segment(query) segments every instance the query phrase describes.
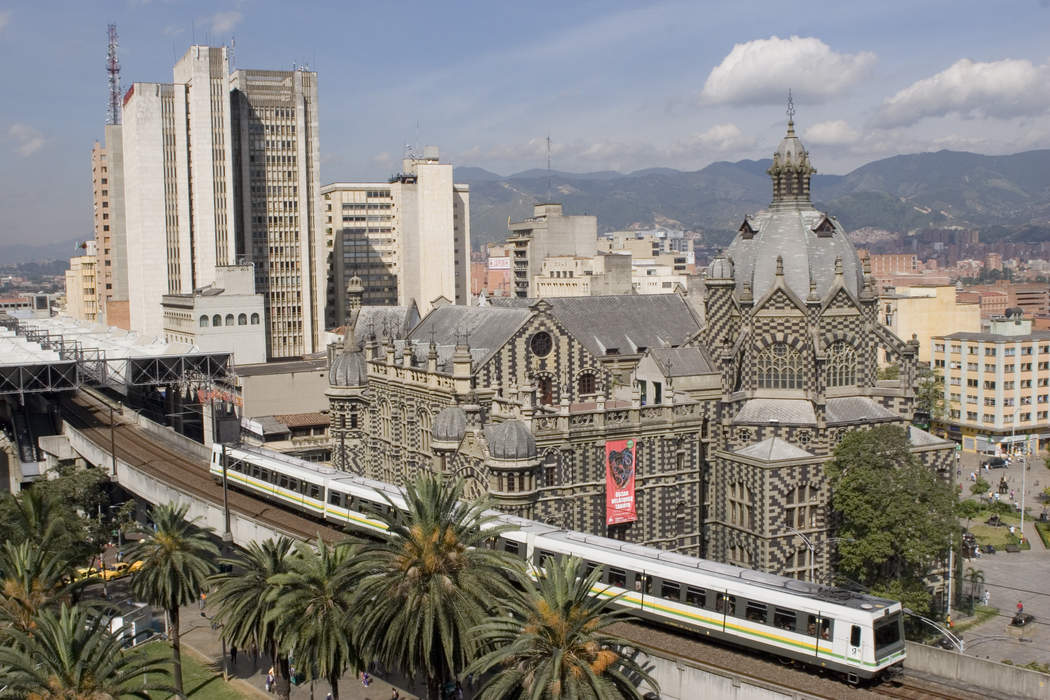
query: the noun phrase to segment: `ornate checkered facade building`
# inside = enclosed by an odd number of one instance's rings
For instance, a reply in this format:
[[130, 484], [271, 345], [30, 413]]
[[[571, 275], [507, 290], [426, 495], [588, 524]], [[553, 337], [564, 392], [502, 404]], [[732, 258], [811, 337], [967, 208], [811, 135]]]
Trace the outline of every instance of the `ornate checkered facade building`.
[[[563, 526], [778, 573], [825, 580], [831, 555], [827, 485], [823, 465], [845, 432], [883, 423], [907, 425], [913, 411], [917, 342], [902, 342], [878, 322], [873, 283], [838, 221], [813, 207], [809, 199], [810, 160], [790, 125], [770, 168], [775, 193], [770, 208], [745, 218], [731, 247], [708, 267], [700, 294], [509, 300], [468, 307], [447, 305], [435, 309], [405, 335], [379, 340], [355, 325], [361, 300], [349, 289], [351, 328], [332, 362], [330, 397], [334, 462], [341, 468], [399, 484], [425, 469], [465, 479], [471, 496], [488, 493], [500, 509]], [[624, 439], [636, 441], [636, 521], [607, 527], [605, 509], [605, 442]], [[948, 473], [953, 445], [910, 427], [913, 448], [927, 465]], [[901, 367], [900, 380], [877, 380], [877, 351], [886, 351]]]

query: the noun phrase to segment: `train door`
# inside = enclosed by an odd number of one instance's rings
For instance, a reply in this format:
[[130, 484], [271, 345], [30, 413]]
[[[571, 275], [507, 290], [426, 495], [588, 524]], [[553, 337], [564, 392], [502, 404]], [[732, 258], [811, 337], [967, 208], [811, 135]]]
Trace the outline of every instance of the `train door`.
[[862, 655], [862, 640], [863, 634], [862, 627], [853, 623], [850, 627], [849, 639], [847, 647], [847, 658], [851, 661], [860, 662]]

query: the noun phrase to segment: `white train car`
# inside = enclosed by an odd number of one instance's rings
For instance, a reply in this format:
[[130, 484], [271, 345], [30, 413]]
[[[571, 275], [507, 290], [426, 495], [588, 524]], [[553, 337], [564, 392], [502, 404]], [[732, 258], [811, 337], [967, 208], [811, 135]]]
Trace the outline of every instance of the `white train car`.
[[[602, 569], [595, 594], [619, 598], [615, 603], [639, 618], [841, 673], [851, 681], [873, 678], [902, 664], [905, 654], [901, 603], [601, 537], [563, 530], [538, 522], [493, 511], [495, 523], [513, 526], [494, 545], [523, 560], [533, 574], [541, 570], [547, 557], [576, 556], [586, 562], [589, 570]], [[392, 485], [336, 471], [321, 465], [256, 448], [227, 448], [227, 477], [232, 485], [319, 519], [380, 535], [387, 527], [378, 516], [406, 506], [401, 491]], [[222, 478], [221, 447], [214, 447], [210, 470], [217, 479]]]

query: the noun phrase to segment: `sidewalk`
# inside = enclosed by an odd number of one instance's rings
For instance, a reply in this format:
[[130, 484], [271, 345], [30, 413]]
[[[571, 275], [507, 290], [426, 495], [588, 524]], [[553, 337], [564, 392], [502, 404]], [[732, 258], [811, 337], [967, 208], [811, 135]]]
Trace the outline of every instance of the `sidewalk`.
[[[181, 609], [181, 639], [183, 646], [211, 664], [218, 672], [222, 672], [222, 648], [218, 631], [211, 627], [210, 612], [205, 611], [209, 617], [202, 617], [198, 605], [191, 605]], [[369, 686], [365, 687], [353, 673], [348, 673], [341, 679], [339, 687], [340, 700], [389, 700], [395, 687], [400, 691], [400, 697], [406, 700], [418, 700], [418, 696], [412, 691], [413, 685], [398, 674], [374, 674]], [[276, 698], [277, 695], [265, 693], [265, 677], [271, 662], [261, 657], [254, 661], [247, 651], [238, 649], [236, 663], [230, 663], [230, 682], [238, 691], [251, 698]], [[319, 680], [313, 683], [313, 692], [308, 681], [301, 686], [292, 685], [291, 696], [293, 700], [323, 700], [330, 690], [327, 682]]]

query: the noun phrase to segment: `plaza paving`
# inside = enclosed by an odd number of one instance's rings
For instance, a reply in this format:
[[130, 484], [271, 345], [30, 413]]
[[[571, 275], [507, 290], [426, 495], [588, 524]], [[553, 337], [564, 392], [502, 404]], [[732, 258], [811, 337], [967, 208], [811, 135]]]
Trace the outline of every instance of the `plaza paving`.
[[[999, 609], [998, 615], [968, 630], [963, 634], [967, 654], [998, 661], [1008, 660], [1016, 664], [1024, 664], [1034, 661], [1050, 665], [1050, 553], [1045, 548], [1030, 518], [1025, 517], [1024, 534], [1032, 549], [1013, 553], [1001, 552], [963, 561], [963, 571], [971, 567], [983, 571], [991, 606]], [[1037, 517], [1045, 505], [1039, 496], [1050, 480], [1050, 472], [1044, 465], [1042, 456], [1031, 459], [1025, 485], [1027, 514]], [[984, 479], [996, 484], [1002, 474], [1006, 478], [1009, 488], [1014, 489], [1019, 501], [1022, 483], [1021, 460], [1015, 460], [1008, 468], [984, 472]], [[1035, 616], [1034, 622], [1020, 629], [1009, 625], [1019, 600], [1023, 602], [1025, 612]], [[968, 493], [968, 474], [977, 468], [977, 456], [963, 454], [961, 467], [963, 490]]]

